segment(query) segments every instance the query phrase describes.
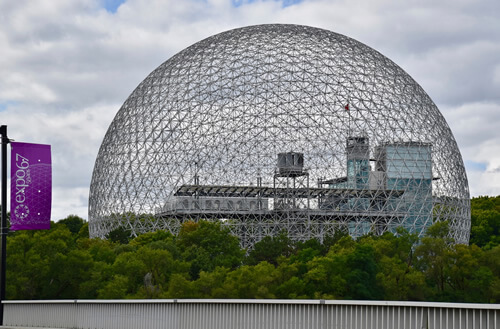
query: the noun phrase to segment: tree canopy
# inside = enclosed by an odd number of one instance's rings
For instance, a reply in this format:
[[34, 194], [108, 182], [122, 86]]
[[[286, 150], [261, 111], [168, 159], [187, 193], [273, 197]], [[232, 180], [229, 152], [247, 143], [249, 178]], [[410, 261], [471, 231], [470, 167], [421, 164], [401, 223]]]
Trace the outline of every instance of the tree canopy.
[[435, 223], [421, 240], [401, 228], [393, 233], [387, 232], [381, 236], [367, 235], [354, 240], [344, 232], [338, 232], [335, 236], [295, 243], [282, 231], [278, 236], [264, 238], [250, 251], [240, 249], [238, 240], [221, 223], [204, 221], [184, 223], [178, 236], [161, 230], [132, 237], [127, 230], [116, 230], [105, 240], [88, 238], [88, 223], [73, 214], [53, 224], [48, 231], [18, 231], [9, 233], [7, 251], [7, 299], [67, 299], [178, 298], [276, 298], [401, 300], [500, 303], [500, 249], [498, 237], [500, 226], [500, 197], [481, 197], [472, 199], [472, 224], [470, 245], [454, 244], [448, 236], [448, 222]]

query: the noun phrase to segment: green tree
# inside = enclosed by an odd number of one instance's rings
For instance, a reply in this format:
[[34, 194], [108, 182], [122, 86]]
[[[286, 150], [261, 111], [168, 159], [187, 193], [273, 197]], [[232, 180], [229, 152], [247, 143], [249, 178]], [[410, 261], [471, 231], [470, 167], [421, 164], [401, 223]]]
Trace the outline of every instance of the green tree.
[[69, 230], [72, 234], [76, 234], [80, 232], [81, 229], [85, 223], [85, 220], [80, 217], [76, 215], [70, 215], [65, 218], [57, 222], [58, 225], [65, 225]]
[[345, 298], [347, 290], [347, 282], [345, 277], [346, 271], [346, 263], [347, 255], [344, 253], [333, 253], [331, 250], [326, 257], [319, 256], [308, 262], [308, 271], [303, 276], [303, 281], [306, 286], [305, 288], [308, 298], [325, 299], [340, 299]]
[[275, 279], [276, 275], [275, 267], [267, 262], [262, 262], [254, 266], [244, 265], [228, 273], [223, 286], [226, 294], [224, 298], [241, 298], [245, 299], [264, 298], [275, 298], [274, 292], [276, 285]]
[[156, 230], [158, 231], [144, 233], [136, 237], [130, 241], [130, 245], [137, 246], [147, 246], [155, 242], [164, 241], [171, 241], [173, 240], [173, 236], [171, 233], [164, 230]]
[[276, 268], [276, 287], [275, 294], [277, 298], [285, 299], [308, 298], [306, 290], [306, 285], [303, 279], [303, 275], [307, 272], [307, 263], [301, 263], [291, 260], [290, 258], [280, 257], [278, 261], [278, 265]]
[[49, 263], [50, 259], [33, 250], [33, 246], [37, 243], [34, 238], [34, 231], [20, 231], [13, 234], [9, 234], [7, 241], [7, 252], [6, 283], [6, 295], [7, 299], [41, 299], [42, 284], [47, 282], [46, 278], [49, 271]]
[[186, 276], [189, 269], [189, 264], [181, 261], [175, 260], [172, 255], [168, 250], [154, 249], [144, 246], [139, 249], [136, 254], [136, 259], [140, 261], [145, 265], [144, 269], [147, 273], [141, 273], [143, 280], [143, 286], [140, 288], [138, 297], [145, 298], [156, 298], [164, 291], [171, 280], [171, 276], [175, 274]]
[[490, 249], [500, 244], [500, 196], [490, 197], [482, 196], [484, 197], [473, 198], [471, 201], [471, 229], [470, 244], [475, 244], [484, 249]]
[[351, 299], [358, 299], [362, 300], [367, 299], [371, 300], [376, 299], [380, 299], [382, 296], [376, 279], [377, 271], [377, 266], [374, 255], [374, 250], [372, 246], [365, 244], [358, 244], [353, 253], [349, 254], [346, 259], [347, 273], [345, 277], [348, 283], [347, 287], [346, 298]]
[[57, 253], [56, 256], [50, 261], [49, 272], [49, 280], [45, 288], [45, 298], [68, 299], [78, 298], [80, 295], [80, 284], [86, 280], [89, 276], [93, 263], [91, 255], [85, 250], [72, 249], [67, 254]]
[[[139, 289], [143, 284], [144, 277], [148, 272], [147, 266], [137, 257], [138, 255], [136, 251], [131, 252], [125, 252], [118, 254], [112, 267], [113, 275], [110, 282], [106, 283], [106, 286], [112, 285], [111, 286], [115, 292], [119, 291], [123, 293], [121, 297], [115, 297], [118, 298], [129, 298], [138, 292]], [[99, 292], [98, 298], [107, 298], [108, 294], [105, 287], [103, 290]], [[119, 290], [115, 285], [115, 284], [119, 286]], [[125, 282], [126, 284], [125, 290], [124, 287]]]
[[119, 243], [122, 244], [128, 244], [129, 242], [132, 238], [130, 229], [127, 229], [122, 226], [120, 226], [110, 231], [106, 236], [106, 238], [113, 242]]
[[128, 277], [123, 275], [117, 274], [113, 276], [112, 280], [106, 283], [104, 287], [98, 290], [98, 298], [105, 299], [122, 299], [126, 298], [129, 291], [130, 284]]
[[224, 298], [227, 294], [223, 286], [230, 269], [223, 267], [217, 267], [211, 272], [201, 271], [198, 279], [194, 283], [194, 289], [197, 293], [198, 298]]
[[402, 228], [396, 228], [396, 235], [388, 231], [381, 236], [370, 236], [362, 237], [360, 241], [373, 247], [378, 270], [376, 278], [379, 285], [383, 290], [383, 298], [389, 300], [424, 300], [424, 292], [422, 288], [425, 284], [425, 279], [422, 273], [414, 268], [414, 264], [415, 258], [413, 250], [418, 242], [418, 238], [416, 234], [411, 234]]
[[162, 230], [157, 231], [144, 233], [131, 240], [129, 244], [132, 246], [137, 247], [146, 246], [152, 249], [158, 249], [165, 250], [169, 251], [172, 256], [176, 259], [181, 259], [181, 253], [176, 243], [175, 237], [169, 232]]
[[475, 245], [468, 246], [460, 244], [450, 246], [448, 257], [448, 265], [446, 268], [447, 282], [451, 289], [447, 291], [450, 301], [457, 302], [488, 302], [489, 291], [493, 278], [493, 273], [488, 267], [481, 264], [483, 257], [484, 251]]
[[190, 222], [184, 223], [177, 238], [177, 246], [182, 255], [183, 259], [191, 264], [189, 273], [194, 280], [198, 279], [200, 271], [206, 271], [211, 272], [218, 266], [234, 269], [242, 263], [244, 252], [240, 247], [238, 238], [231, 235], [229, 229], [223, 226], [218, 222], [199, 221], [198, 223]]
[[146, 233], [131, 239], [130, 233], [123, 229], [112, 231], [110, 240], [88, 239], [88, 222], [73, 215], [51, 225], [51, 230], [10, 232], [8, 236], [7, 255], [7, 299], [109, 298], [287, 298], [425, 300], [456, 302], [500, 302], [500, 247], [498, 239], [498, 214], [500, 210], [500, 197], [473, 198], [471, 246], [455, 245], [449, 237], [449, 226], [447, 222], [438, 222], [431, 226], [421, 240], [400, 228], [395, 234], [387, 232], [381, 236], [367, 235], [355, 240], [341, 230], [332, 237], [325, 237], [323, 244], [314, 239], [294, 244], [283, 231], [277, 237], [267, 237], [257, 243], [245, 259], [237, 239], [220, 223], [202, 221], [185, 223], [177, 237], [164, 230]]
[[163, 298], [196, 298], [197, 296], [195, 283], [187, 279], [185, 275], [178, 273], [175, 274], [173, 274], [168, 285], [168, 289], [166, 293], [162, 294]]
[[481, 264], [487, 267], [491, 272], [493, 276], [489, 290], [489, 293], [487, 297], [489, 303], [500, 303], [500, 246], [496, 246], [489, 250], [485, 251], [481, 260]]
[[280, 234], [274, 237], [271, 236], [267, 236], [255, 244], [253, 248], [250, 252], [245, 262], [249, 265], [255, 265], [261, 262], [265, 261], [276, 266], [278, 263], [278, 259], [280, 256], [289, 257], [293, 253], [294, 249], [293, 242], [289, 238], [286, 231], [282, 231]]
[[112, 281], [114, 274], [112, 265], [104, 261], [94, 261], [92, 268], [89, 271], [88, 277], [80, 283], [79, 294], [78, 299], [117, 298], [124, 298], [125, 296], [126, 290], [123, 291], [123, 294], [118, 297], [113, 297], [106, 293], [109, 291], [104, 288]]
[[78, 239], [79, 248], [87, 250], [90, 254], [95, 262], [103, 262], [107, 264], [112, 265], [117, 257], [115, 250], [116, 244], [115, 244], [108, 240], [99, 239], [98, 237], [93, 239]]
[[43, 299], [78, 298], [80, 282], [86, 279], [92, 266], [92, 258], [87, 250], [77, 248], [76, 235], [72, 234], [66, 225], [52, 225], [51, 230], [35, 231], [22, 231], [9, 235], [7, 250], [8, 257], [7, 262], [7, 279], [8, 285], [7, 294], [8, 298], [17, 299]]
[[430, 290], [426, 295], [432, 299], [430, 300], [446, 301], [447, 277], [447, 271], [450, 249], [449, 247], [453, 241], [449, 237], [449, 226], [448, 222], [437, 222], [428, 228], [425, 236], [421, 239], [421, 243], [416, 249], [416, 254], [418, 261], [416, 264], [417, 268], [425, 275], [427, 286]]
[[379, 271], [376, 276], [378, 284], [380, 285], [384, 293], [383, 298], [386, 300], [425, 300], [425, 292], [423, 288], [425, 287], [425, 278], [423, 273], [410, 266], [397, 257], [393, 257], [383, 256], [378, 263]]
[[346, 237], [350, 237], [349, 234], [348, 229], [343, 227], [338, 228], [333, 235], [326, 235], [323, 240], [323, 244], [325, 253], [329, 251], [330, 247], [338, 243], [341, 239]]
[[301, 278], [293, 276], [288, 280], [280, 284], [276, 289], [276, 297], [282, 299], [303, 299], [308, 298], [306, 291], [307, 287], [305, 282]]

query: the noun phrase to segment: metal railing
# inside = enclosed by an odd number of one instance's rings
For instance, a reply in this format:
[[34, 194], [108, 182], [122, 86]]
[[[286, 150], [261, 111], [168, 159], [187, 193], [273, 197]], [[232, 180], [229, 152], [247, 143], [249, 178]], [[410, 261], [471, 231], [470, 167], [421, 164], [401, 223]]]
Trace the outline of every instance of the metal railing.
[[24, 327], [72, 328], [85, 329], [142, 329], [175, 329], [281, 329], [424, 329], [500, 329], [500, 304], [474, 304], [372, 301], [308, 300], [186, 300], [65, 300], [43, 301], [5, 301], [4, 324], [7, 328]]

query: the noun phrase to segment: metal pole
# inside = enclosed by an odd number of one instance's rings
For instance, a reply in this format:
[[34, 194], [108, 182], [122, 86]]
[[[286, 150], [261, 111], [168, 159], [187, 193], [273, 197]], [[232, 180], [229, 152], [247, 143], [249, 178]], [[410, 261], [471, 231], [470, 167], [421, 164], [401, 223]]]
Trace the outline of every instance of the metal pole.
[[3, 325], [4, 311], [4, 306], [3, 302], [6, 296], [5, 292], [6, 284], [5, 275], [6, 277], [6, 242], [8, 229], [7, 226], [7, 143], [8, 145], [7, 129], [7, 125], [0, 126], [1, 140], [1, 179], [1, 229], [1, 258], [0, 281], [0, 325]]

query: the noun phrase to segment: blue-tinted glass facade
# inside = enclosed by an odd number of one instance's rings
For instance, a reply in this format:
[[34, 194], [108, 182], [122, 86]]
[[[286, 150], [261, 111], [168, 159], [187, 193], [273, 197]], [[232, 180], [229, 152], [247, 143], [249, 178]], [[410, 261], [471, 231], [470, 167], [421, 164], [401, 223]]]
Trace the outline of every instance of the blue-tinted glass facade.
[[[400, 197], [390, 199], [386, 208], [390, 211], [394, 211], [406, 214], [402, 223], [401, 223], [404, 228], [413, 233], [420, 233], [432, 224], [432, 169], [431, 146], [427, 144], [418, 143], [401, 143], [382, 146], [379, 150], [379, 160], [381, 163], [376, 165], [379, 169], [385, 169], [386, 179], [386, 189], [391, 190], [404, 191]], [[391, 230], [396, 229], [393, 226]]]
[[370, 164], [368, 159], [357, 159], [353, 160], [347, 160], [347, 178], [348, 188], [357, 189], [367, 189], [368, 187], [370, 171]]

